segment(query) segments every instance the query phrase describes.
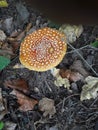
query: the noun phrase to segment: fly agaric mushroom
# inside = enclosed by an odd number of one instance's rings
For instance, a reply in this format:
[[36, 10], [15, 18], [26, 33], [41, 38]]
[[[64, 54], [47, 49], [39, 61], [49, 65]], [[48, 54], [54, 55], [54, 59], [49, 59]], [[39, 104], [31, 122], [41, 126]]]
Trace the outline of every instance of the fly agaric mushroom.
[[40, 71], [46, 71], [58, 65], [62, 60], [66, 52], [67, 48], [66, 39], [65, 35], [54, 29], [53, 29], [46, 27], [35, 31], [27, 36], [21, 44], [20, 49], [20, 61], [25, 67], [31, 69], [29, 70]]

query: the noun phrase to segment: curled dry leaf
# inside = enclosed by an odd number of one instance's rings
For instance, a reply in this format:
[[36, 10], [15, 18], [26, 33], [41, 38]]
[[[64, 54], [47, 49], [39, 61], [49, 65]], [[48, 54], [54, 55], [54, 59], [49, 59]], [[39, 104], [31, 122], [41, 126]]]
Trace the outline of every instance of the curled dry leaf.
[[1, 30], [0, 31], [0, 41], [4, 41], [6, 38], [6, 37], [5, 33]]
[[19, 43], [22, 41], [25, 36], [25, 31], [24, 31], [20, 32], [20, 33], [17, 37], [13, 38], [14, 37], [8, 37], [7, 39], [8, 41], [11, 45], [14, 50], [17, 49], [19, 49], [17, 48], [21, 45]]
[[63, 78], [60, 76], [58, 76], [54, 82], [55, 85], [59, 87], [63, 86], [68, 89], [70, 88], [70, 84], [68, 79], [67, 78]]
[[29, 23], [24, 31], [19, 31], [21, 30], [17, 31], [15, 31], [10, 35], [11, 36], [6, 39], [9, 41], [9, 44], [10, 42], [13, 49], [13, 53], [14, 52], [19, 48], [20, 44], [20, 43], [23, 39], [25, 36], [25, 35], [30, 29], [32, 25], [32, 23]]
[[14, 80], [5, 80], [4, 85], [6, 87], [10, 87], [10, 88], [19, 90], [25, 93], [27, 93], [29, 90], [29, 88], [26, 81], [23, 79], [16, 79]]
[[89, 74], [84, 67], [82, 61], [80, 60], [75, 60], [71, 66], [70, 65], [70, 69], [78, 72], [85, 77], [87, 77]]
[[24, 111], [26, 111], [33, 110], [35, 105], [39, 102], [38, 101], [34, 99], [28, 97], [22, 93], [16, 90], [13, 90], [10, 94], [16, 95], [16, 96], [18, 100], [17, 102], [18, 102], [20, 106], [19, 109], [19, 110]]
[[17, 37], [21, 31], [20, 28], [19, 30], [15, 30], [11, 33], [10, 37], [13, 38]]
[[44, 98], [40, 100], [38, 105], [40, 110], [40, 111], [44, 112], [43, 115], [45, 117], [48, 115], [52, 116], [53, 115], [57, 112], [56, 111], [54, 104], [54, 100], [48, 98]]
[[70, 85], [69, 80], [66, 78], [62, 78], [59, 73], [60, 73], [60, 69], [53, 68], [51, 71], [52, 74], [56, 79], [54, 82], [55, 85], [59, 87], [62, 86], [63, 86], [68, 89], [69, 89]]
[[0, 55], [4, 56], [8, 58], [12, 58], [10, 57], [14, 56], [14, 54], [12, 48], [8, 43], [4, 42], [3, 42], [1, 47], [0, 50]]
[[16, 41], [22, 41], [22, 40], [25, 36], [25, 31], [22, 32], [16, 37]]
[[95, 77], [89, 76], [85, 78], [85, 80], [86, 84], [82, 87], [82, 90], [80, 98], [81, 101], [88, 99], [95, 98], [98, 96], [98, 77]]
[[61, 69], [60, 68], [60, 72], [59, 72], [62, 78], [66, 78], [70, 80], [71, 81], [75, 82], [79, 80], [83, 80], [83, 76], [79, 73], [75, 71], [72, 71], [68, 69], [67, 70]]
[[80, 36], [83, 31], [83, 26], [81, 25], [77, 25], [79, 26], [73, 25], [66, 24], [62, 25], [59, 29], [60, 31], [64, 33], [67, 37], [69, 43], [71, 43], [75, 42], [78, 37]]

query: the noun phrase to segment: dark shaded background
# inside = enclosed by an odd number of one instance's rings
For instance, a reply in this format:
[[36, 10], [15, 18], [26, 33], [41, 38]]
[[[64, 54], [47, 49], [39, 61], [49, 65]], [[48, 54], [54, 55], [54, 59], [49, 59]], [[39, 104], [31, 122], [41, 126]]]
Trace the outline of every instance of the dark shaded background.
[[36, 9], [37, 9], [43, 13], [46, 17], [53, 21], [57, 23], [61, 23], [61, 24], [65, 23], [76, 24], [87, 24], [94, 25], [98, 24], [98, 1], [96, 0], [88, 0], [90, 1], [86, 0], [58, 0], [60, 1], [54, 0], [25, 0], [29, 5]]

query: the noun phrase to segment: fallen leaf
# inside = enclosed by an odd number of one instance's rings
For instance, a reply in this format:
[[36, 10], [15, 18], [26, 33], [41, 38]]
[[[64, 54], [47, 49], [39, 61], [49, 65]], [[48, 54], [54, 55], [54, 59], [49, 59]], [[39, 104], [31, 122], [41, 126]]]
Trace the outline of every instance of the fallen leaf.
[[82, 101], [87, 99], [96, 98], [98, 95], [98, 77], [95, 77], [89, 76], [85, 78], [85, 80], [86, 84], [82, 87], [82, 91], [80, 97], [81, 102]]
[[15, 30], [11, 33], [10, 38], [14, 38], [18, 36], [20, 34], [21, 30], [19, 29], [20, 30]]
[[19, 110], [26, 112], [25, 111], [33, 110], [35, 105], [38, 104], [38, 101], [34, 99], [30, 98], [26, 96], [22, 93], [16, 90], [13, 90], [10, 94], [16, 95], [16, 96], [18, 100], [17, 102], [20, 104]]
[[65, 34], [69, 43], [71, 43], [75, 42], [78, 37], [80, 36], [83, 31], [83, 26], [81, 25], [77, 25], [79, 26], [66, 24], [63, 25], [58, 29]]
[[2, 22], [1, 26], [5, 32], [6, 34], [10, 35], [14, 29], [14, 22], [13, 17], [9, 17], [5, 19], [2, 21]]
[[0, 31], [0, 41], [4, 41], [6, 38], [6, 37], [5, 33], [1, 30]]
[[7, 40], [10, 44], [14, 53], [15, 53], [15, 51], [19, 48], [20, 44], [20, 41], [17, 40], [17, 36], [16, 38], [10, 37], [8, 37]]
[[15, 55], [13, 52], [11, 45], [10, 46], [7, 42], [3, 42], [1, 47], [0, 50], [0, 55], [3, 56], [4, 56], [10, 59], [11, 57]]
[[16, 9], [18, 13], [16, 20], [17, 26], [23, 25], [27, 23], [28, 21], [29, 16], [30, 14], [26, 7], [27, 6], [24, 6], [23, 2], [16, 2], [15, 7], [16, 5]]
[[70, 88], [70, 84], [68, 79], [67, 78], [63, 78], [60, 76], [58, 76], [54, 82], [54, 84], [58, 87], [64, 86], [65, 88], [69, 89]]
[[69, 70], [70, 69], [64, 70], [65, 69], [60, 69], [60, 72], [59, 72], [62, 78], [66, 78], [70, 80], [71, 81], [75, 82], [79, 80], [83, 80], [83, 76], [78, 72]]
[[3, 130], [4, 126], [4, 124], [1, 120], [0, 122], [0, 130]]
[[16, 37], [16, 41], [22, 41], [25, 36], [25, 31], [23, 31]]
[[30, 90], [29, 89], [27, 82], [23, 79], [15, 79], [13, 80], [5, 80], [4, 85], [6, 87], [10, 87], [10, 88], [19, 90], [25, 93], [26, 93]]
[[3, 56], [0, 56], [0, 70], [4, 69], [10, 62], [10, 59]]
[[44, 98], [40, 100], [38, 105], [40, 110], [40, 111], [44, 112], [43, 115], [45, 117], [48, 115], [52, 116], [53, 115], [57, 112], [56, 111], [54, 104], [54, 100], [48, 98]]
[[8, 7], [8, 4], [6, 0], [0, 0], [0, 7]]
[[53, 68], [50, 70], [52, 75], [55, 77], [58, 77], [59, 75], [59, 73], [60, 69], [58, 69], [54, 67], [55, 68]]
[[54, 84], [58, 87], [64, 86], [65, 88], [69, 89], [70, 85], [69, 80], [66, 78], [62, 78], [59, 73], [60, 73], [60, 69], [53, 68], [51, 71], [52, 75], [56, 78], [54, 82]]
[[[19, 49], [20, 43], [23, 39], [25, 36], [25, 31], [21, 31], [23, 32], [16, 32], [16, 34], [12, 34], [11, 33], [12, 37], [11, 36], [7, 38], [7, 40], [10, 44], [12, 48], [12, 50], [14, 53]], [[14, 36], [16, 37], [13, 37]]]
[[62, 78], [66, 78], [69, 79], [71, 74], [71, 70], [67, 69], [68, 70], [63, 69], [60, 69], [59, 73]]
[[80, 60], [75, 60], [71, 66], [70, 65], [70, 69], [78, 72], [85, 77], [87, 77], [89, 74], [84, 67], [82, 61]]
[[19, 42], [13, 42], [11, 45], [13, 49], [14, 54], [19, 48], [20, 44]]

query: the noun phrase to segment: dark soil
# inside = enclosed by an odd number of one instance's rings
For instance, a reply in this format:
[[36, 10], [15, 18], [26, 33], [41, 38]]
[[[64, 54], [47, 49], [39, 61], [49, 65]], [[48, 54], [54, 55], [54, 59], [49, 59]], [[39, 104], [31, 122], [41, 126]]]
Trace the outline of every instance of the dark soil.
[[[57, 88], [54, 83], [55, 77], [52, 75], [50, 70], [46, 72], [37, 72], [31, 71], [25, 68], [13, 69], [13, 67], [16, 63], [20, 63], [19, 58], [19, 48], [15, 53], [15, 57], [11, 58], [11, 63], [4, 69], [0, 72], [0, 87], [1, 87], [3, 91], [2, 95], [7, 101], [7, 106], [8, 112], [4, 117], [2, 120], [5, 122], [10, 121], [17, 124], [17, 126], [15, 130], [98, 130], [98, 98], [84, 101], [80, 101], [80, 95], [83, 84], [82, 80], [74, 83], [78, 86], [76, 90], [72, 89], [72, 91], [68, 91], [64, 86]], [[95, 48], [88, 45], [97, 39], [98, 37], [98, 26], [83, 26], [84, 30], [80, 37], [73, 43], [74, 48], [79, 49], [80, 49], [79, 52], [94, 70], [93, 72], [81, 58], [72, 48], [68, 47], [68, 51], [63, 60], [57, 67], [58, 68], [65, 68], [69, 69], [73, 62], [77, 59], [81, 60], [83, 63], [84, 67], [89, 74], [89, 75], [94, 76], [98, 76], [98, 48]], [[24, 10], [26, 13], [25, 16], [21, 17], [21, 13], [19, 12], [24, 11], [22, 10], [18, 10], [22, 8], [16, 9], [20, 6], [16, 5], [19, 4], [20, 0], [8, 0], [9, 6], [8, 8], [0, 8], [0, 20], [5, 20], [3, 19], [11, 18], [13, 19], [12, 24], [10, 30], [6, 28], [0, 24], [0, 29], [4, 30], [7, 36], [10, 36], [12, 32], [16, 29], [16, 30], [21, 28], [22, 32], [30, 21], [33, 25], [33, 30], [35, 30], [42, 27], [49, 26], [48, 23], [47, 19], [39, 12], [26, 5], [25, 2], [20, 3], [20, 5], [24, 5], [25, 9]], [[23, 112], [18, 110], [19, 105], [17, 102], [17, 98], [9, 93], [13, 90], [12, 89], [6, 88], [3, 84], [5, 80], [12, 80], [14, 79], [24, 79], [28, 84], [29, 88], [29, 92], [28, 96], [35, 99], [39, 100], [45, 97], [49, 98], [54, 100], [56, 109], [56, 113], [52, 116], [43, 117], [43, 113], [39, 111], [38, 105], [35, 106], [34, 110]], [[40, 91], [34, 91], [36, 87]]]

